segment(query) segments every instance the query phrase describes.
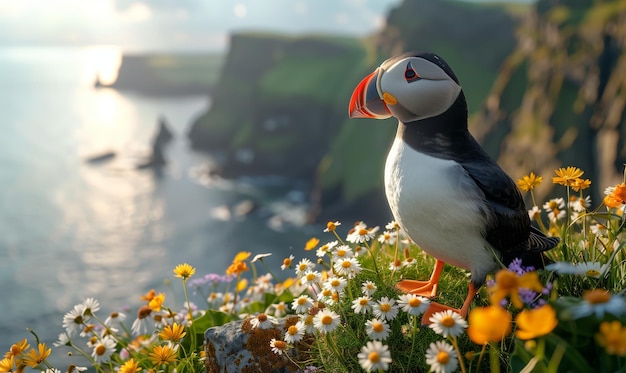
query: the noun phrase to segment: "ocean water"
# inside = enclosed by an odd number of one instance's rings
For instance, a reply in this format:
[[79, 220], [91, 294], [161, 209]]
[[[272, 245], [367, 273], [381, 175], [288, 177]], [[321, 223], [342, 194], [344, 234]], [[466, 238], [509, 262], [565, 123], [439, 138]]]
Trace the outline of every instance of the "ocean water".
[[[103, 80], [114, 79], [121, 52], [113, 48], [65, 48], [27, 47], [21, 48], [0, 48], [0, 259], [0, 354], [13, 343], [27, 337], [33, 341], [26, 328], [33, 328], [44, 342], [52, 344], [62, 330], [62, 315], [89, 296], [100, 300], [103, 315], [127, 307], [132, 322], [141, 295], [152, 288], [175, 293], [179, 283], [165, 284], [176, 264], [187, 262], [196, 267], [198, 276], [208, 273], [223, 273], [235, 254], [243, 250], [256, 254], [272, 252], [273, 256], [266, 259], [270, 266], [280, 263], [285, 255], [298, 253], [315, 229], [302, 225], [302, 192], [280, 179], [227, 181], [210, 181], [202, 177], [202, 170], [211, 160], [207, 156], [190, 150], [185, 137], [190, 121], [210, 105], [210, 97], [156, 98], [92, 87], [97, 73]], [[169, 163], [160, 173], [135, 168], [147, 155], [159, 116], [165, 117], [175, 137], [165, 150]], [[232, 207], [245, 200], [254, 200], [258, 209], [246, 216], [234, 216]], [[114, 158], [98, 163], [87, 163], [86, 158], [108, 151], [116, 152]], [[288, 193], [291, 200], [280, 198]]]

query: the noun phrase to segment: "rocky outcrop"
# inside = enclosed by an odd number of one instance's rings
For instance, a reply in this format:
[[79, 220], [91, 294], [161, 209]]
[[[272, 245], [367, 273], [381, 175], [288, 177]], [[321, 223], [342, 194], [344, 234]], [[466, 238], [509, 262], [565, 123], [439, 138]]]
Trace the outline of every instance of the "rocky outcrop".
[[290, 325], [295, 325], [299, 318], [295, 316], [279, 319], [279, 324], [272, 328], [266, 329], [253, 328], [250, 322], [250, 317], [244, 320], [231, 322], [220, 326], [208, 329], [205, 333], [205, 344], [207, 373], [248, 373], [255, 372], [288, 373], [296, 371], [297, 367], [286, 357], [273, 353], [270, 347], [270, 341], [273, 337], [281, 341], [286, 330]]

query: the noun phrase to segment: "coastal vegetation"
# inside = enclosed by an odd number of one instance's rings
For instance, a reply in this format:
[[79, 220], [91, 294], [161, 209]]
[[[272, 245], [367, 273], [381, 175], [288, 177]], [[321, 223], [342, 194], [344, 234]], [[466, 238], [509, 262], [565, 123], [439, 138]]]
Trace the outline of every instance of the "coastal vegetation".
[[[251, 368], [265, 372], [284, 365], [300, 372], [335, 371], [427, 371], [498, 372], [623, 371], [626, 367], [626, 260], [624, 234], [626, 202], [626, 180], [606, 190], [600, 207], [592, 210], [589, 189], [591, 182], [578, 167], [557, 168], [551, 179], [563, 196], [537, 203], [534, 192], [544, 178], [531, 173], [518, 180], [518, 185], [534, 201], [528, 215], [548, 235], [560, 237], [561, 243], [547, 254], [552, 263], [544, 269], [526, 267], [518, 260], [494, 273], [476, 299], [467, 321], [451, 311], [436, 312], [427, 318], [423, 315], [432, 300], [398, 291], [395, 285], [401, 278], [425, 278], [434, 261], [409, 240], [394, 221], [381, 228], [358, 222], [344, 229], [340, 221], [330, 221], [324, 230], [325, 239], [314, 237], [304, 244], [303, 258], [286, 257], [280, 270], [265, 266], [264, 259], [272, 253], [239, 252], [225, 271], [198, 277], [194, 267], [184, 262], [172, 270], [184, 289], [184, 301], [171, 303], [168, 293], [153, 290], [141, 296], [145, 304], [129, 312], [113, 308], [106, 318], [97, 299], [91, 297], [65, 313], [59, 338], [54, 344], [55, 353], [70, 353], [69, 373], [93, 368], [98, 372], [118, 371], [123, 373], [144, 371], [185, 372], [211, 370], [211, 350], [203, 349], [204, 330], [237, 320], [244, 320], [242, 334], [258, 329], [270, 331], [286, 316], [294, 318], [284, 335], [273, 332], [257, 334], [253, 344], [273, 365]], [[33, 333], [34, 338], [15, 342], [0, 361], [0, 372], [17, 372], [29, 367], [60, 373], [48, 361], [53, 350]], [[467, 273], [460, 268], [445, 266], [436, 302], [458, 307], [467, 285]]]

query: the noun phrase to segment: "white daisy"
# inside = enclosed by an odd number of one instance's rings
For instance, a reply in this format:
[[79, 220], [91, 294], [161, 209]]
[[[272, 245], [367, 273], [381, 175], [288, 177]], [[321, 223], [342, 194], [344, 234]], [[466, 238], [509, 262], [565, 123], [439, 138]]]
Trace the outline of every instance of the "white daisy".
[[390, 328], [388, 324], [385, 320], [380, 320], [376, 318], [366, 321], [365, 329], [367, 334], [370, 339], [375, 340], [385, 340], [389, 336]]
[[566, 216], [565, 206], [565, 202], [563, 198], [555, 198], [550, 200], [543, 205], [544, 211], [548, 212], [548, 216], [551, 222], [555, 222], [562, 219]]
[[357, 274], [361, 272], [362, 268], [358, 261], [354, 258], [344, 258], [346, 259], [339, 260], [335, 262], [333, 267], [335, 272], [339, 275], [347, 277], [349, 279], [354, 278]]
[[292, 344], [301, 341], [305, 333], [306, 327], [303, 321], [298, 321], [297, 323], [288, 327], [285, 334], [284, 339], [287, 343]]
[[283, 317], [286, 313], [287, 311], [287, 307], [284, 301], [282, 301], [277, 304], [273, 304], [269, 306], [266, 310], [266, 313], [274, 314], [272, 315], [277, 318]]
[[351, 230], [346, 239], [348, 242], [357, 243], [363, 243], [372, 240], [376, 235], [380, 227], [368, 228], [363, 224], [361, 225], [355, 226], [355, 228]]
[[332, 276], [328, 278], [328, 279], [324, 284], [324, 288], [335, 291], [341, 294], [347, 285], [347, 280], [343, 277]]
[[332, 260], [335, 261], [341, 260], [346, 258], [350, 258], [354, 257], [354, 254], [352, 250], [349, 246], [345, 245], [340, 245], [335, 248], [332, 252]]
[[400, 258], [395, 258], [397, 259], [392, 260], [389, 265], [389, 269], [390, 271], [394, 271], [398, 270], [403, 267], [404, 263], [403, 262]]
[[367, 372], [378, 371], [380, 370], [387, 371], [392, 360], [390, 352], [387, 345], [382, 344], [380, 341], [369, 341], [366, 345], [361, 348], [361, 352], [357, 356], [361, 367]]
[[84, 314], [84, 307], [83, 303], [78, 305], [75, 305], [73, 309], [66, 313], [63, 318], [63, 327], [65, 328], [66, 332], [70, 337], [79, 332], [83, 329], [85, 323]]
[[88, 298], [82, 303], [83, 309], [83, 316], [85, 316], [85, 321], [93, 316], [96, 312], [100, 310], [100, 306], [98, 301], [94, 298]]
[[338, 245], [338, 241], [333, 241], [320, 246], [316, 251], [316, 256], [319, 257], [323, 257], [331, 252], [332, 252], [333, 248]]
[[284, 341], [278, 340], [274, 338], [273, 337], [270, 341], [270, 345], [272, 352], [273, 352], [278, 355], [282, 355], [283, 353], [287, 348], [287, 343]]
[[546, 268], [548, 270], [554, 271], [560, 274], [566, 274], [586, 276], [591, 277], [598, 278], [604, 275], [608, 269], [608, 264], [602, 264], [598, 262], [583, 262], [575, 264], [567, 262], [558, 262], [547, 265]]
[[318, 284], [321, 279], [321, 275], [318, 271], [308, 270], [301, 276], [300, 280], [300, 284], [304, 286], [309, 286]]
[[67, 373], [74, 373], [86, 371], [89, 369], [86, 367], [81, 367], [73, 365], [70, 365], [67, 370]]
[[104, 323], [107, 327], [116, 328], [120, 327], [123, 322], [126, 318], [125, 314], [121, 312], [113, 312], [105, 319]]
[[383, 244], [394, 245], [397, 241], [398, 235], [398, 231], [392, 231], [386, 230], [388, 231], [384, 231], [378, 238], [378, 241]]
[[338, 292], [334, 291], [333, 289], [323, 288], [319, 294], [317, 296], [317, 300], [320, 302], [330, 306], [335, 305], [339, 298], [339, 296]]
[[538, 206], [533, 206], [529, 211], [528, 209], [528, 213], [530, 220], [534, 220], [539, 218], [540, 217], [541, 211]]
[[323, 232], [328, 232], [335, 231], [336, 227], [340, 226], [342, 224], [338, 221], [334, 221], [336, 222], [328, 222], [327, 224], [327, 228], [324, 229]]
[[401, 228], [399, 224], [395, 221], [390, 221], [385, 227], [386, 230], [390, 231], [394, 230], [397, 231], [401, 230]]
[[313, 270], [315, 266], [315, 264], [305, 257], [304, 259], [300, 260], [296, 266], [295, 270], [298, 277], [302, 277], [304, 273], [308, 270]]
[[313, 306], [313, 301], [309, 296], [305, 295], [301, 295], [292, 301], [292, 308], [296, 313], [301, 314], [308, 312]]
[[598, 223], [599, 224], [594, 224], [590, 226], [590, 229], [592, 233], [598, 237], [606, 237], [608, 233], [608, 230], [606, 226]]
[[58, 340], [52, 344], [56, 347], [64, 346], [65, 345], [69, 346], [71, 342], [71, 340], [67, 333], [65, 332], [58, 334]]
[[359, 246], [354, 247], [354, 256], [357, 257], [364, 254], [367, 251], [365, 247], [363, 246], [357, 245]]
[[115, 352], [115, 348], [117, 343], [113, 337], [109, 336], [105, 336], [99, 340], [94, 346], [91, 356], [93, 357], [95, 363], [100, 364], [109, 361], [110, 356]]
[[278, 321], [272, 316], [268, 315], [264, 313], [259, 313], [257, 316], [250, 319], [250, 323], [252, 326], [252, 328], [265, 329], [269, 329], [273, 327], [278, 324]]
[[426, 353], [426, 363], [430, 365], [431, 369], [430, 371], [436, 373], [448, 373], [455, 372], [458, 366], [458, 359], [454, 351], [454, 347], [446, 342], [444, 341], [439, 341], [431, 343]]
[[373, 307], [373, 303], [368, 295], [364, 295], [362, 296], [357, 298], [352, 302], [352, 306], [351, 307], [354, 311], [355, 314], [365, 314], [372, 311]]
[[608, 313], [618, 317], [626, 313], [626, 302], [623, 296], [615, 295], [610, 294], [608, 291], [601, 289], [595, 289], [590, 291], [586, 291], [583, 295], [583, 299], [579, 304], [568, 309], [567, 311], [570, 312], [573, 319], [580, 319], [594, 314], [598, 319], [602, 319], [605, 313]]
[[305, 333], [308, 334], [314, 334], [316, 330], [314, 323], [314, 316], [309, 314], [304, 314], [300, 315], [300, 322], [301, 320], [305, 327]]
[[580, 213], [586, 211], [591, 205], [591, 200], [590, 196], [587, 196], [583, 198], [579, 197], [572, 197], [569, 203], [569, 207], [573, 209], [573, 211]]
[[364, 294], [369, 295], [371, 296], [377, 289], [377, 287], [375, 283], [369, 280], [362, 283], [362, 287], [361, 288]]
[[441, 312], [437, 312], [429, 318], [430, 323], [429, 327], [434, 330], [438, 334], [446, 338], [449, 336], [456, 337], [462, 334], [467, 326], [467, 322], [457, 313], [451, 310], [446, 310]]
[[373, 314], [377, 317], [382, 318], [389, 321], [393, 320], [398, 314], [398, 307], [395, 303], [395, 300], [387, 297], [383, 297], [373, 305]]
[[294, 255], [290, 255], [289, 257], [284, 259], [283, 262], [283, 264], [281, 266], [281, 270], [284, 270], [291, 267], [292, 264], [294, 259], [295, 259]]
[[430, 300], [427, 298], [415, 295], [416, 294], [403, 294], [399, 296], [398, 305], [402, 310], [410, 315], [418, 316], [424, 313], [430, 304]]
[[340, 323], [340, 316], [332, 310], [324, 309], [318, 312], [314, 317], [313, 321], [316, 329], [322, 333], [331, 332], [337, 328]]

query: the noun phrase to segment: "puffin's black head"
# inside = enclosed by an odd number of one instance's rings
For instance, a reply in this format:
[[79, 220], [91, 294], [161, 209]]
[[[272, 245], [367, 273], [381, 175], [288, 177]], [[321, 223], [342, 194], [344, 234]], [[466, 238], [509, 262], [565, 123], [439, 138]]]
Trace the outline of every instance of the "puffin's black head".
[[359, 83], [352, 95], [349, 107], [349, 114], [351, 118], [371, 118], [384, 119], [393, 116], [405, 123], [437, 116], [450, 108], [460, 94], [461, 90], [458, 79], [452, 70], [442, 58], [433, 53], [415, 52], [410, 52], [387, 59], [378, 68]]

